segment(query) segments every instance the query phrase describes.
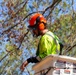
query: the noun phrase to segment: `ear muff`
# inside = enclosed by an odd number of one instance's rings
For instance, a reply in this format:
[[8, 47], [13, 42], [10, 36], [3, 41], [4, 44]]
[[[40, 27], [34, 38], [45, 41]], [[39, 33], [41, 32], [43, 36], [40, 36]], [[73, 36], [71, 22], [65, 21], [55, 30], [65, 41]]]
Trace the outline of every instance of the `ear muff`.
[[40, 23], [39, 26], [39, 30], [44, 30], [45, 28], [45, 27], [44, 23]]
[[[45, 28], [45, 23], [40, 21], [42, 20], [41, 19], [44, 19], [42, 18], [39, 16], [38, 16], [36, 20], [36, 27], [40, 28], [38, 29], [40, 30], [44, 30]], [[38, 23], [39, 23], [39, 24], [38, 25]]]

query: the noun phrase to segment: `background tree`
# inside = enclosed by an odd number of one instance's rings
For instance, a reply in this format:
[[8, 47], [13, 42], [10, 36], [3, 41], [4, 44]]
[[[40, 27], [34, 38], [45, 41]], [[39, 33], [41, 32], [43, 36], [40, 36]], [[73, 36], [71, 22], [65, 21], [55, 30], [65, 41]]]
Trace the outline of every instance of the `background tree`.
[[19, 68], [23, 61], [27, 58], [31, 56], [35, 55], [35, 53], [37, 46], [40, 37], [38, 37], [38, 39], [33, 37], [31, 33], [28, 29], [28, 20], [30, 16], [31, 15], [36, 12], [40, 12], [41, 13], [46, 17], [47, 21], [47, 27], [57, 35], [61, 39], [64, 44], [63, 53], [64, 55], [75, 56], [76, 48], [76, 17], [76, 13], [74, 9], [74, 4], [76, 1], [72, 0], [45, 0], [27, 0], [5, 0], [0, 3], [0, 12], [1, 10], [0, 14], [1, 18], [0, 16], [0, 74], [3, 75], [21, 75], [22, 72], [21, 72]]

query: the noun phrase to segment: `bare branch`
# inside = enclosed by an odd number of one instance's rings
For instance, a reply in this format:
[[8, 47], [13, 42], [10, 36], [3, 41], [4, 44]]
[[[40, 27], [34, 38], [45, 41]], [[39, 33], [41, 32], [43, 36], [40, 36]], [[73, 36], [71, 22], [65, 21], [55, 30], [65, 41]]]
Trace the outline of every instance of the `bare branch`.
[[70, 51], [72, 50], [72, 47], [73, 49], [76, 45], [75, 43], [73, 46], [68, 47], [64, 53], [62, 54], [64, 55]]
[[23, 35], [21, 39], [20, 37], [21, 42], [20, 40], [20, 46], [19, 44], [18, 51], [19, 49], [20, 48], [25, 37], [29, 32], [29, 30], [26, 30], [28, 31], [24, 34]]
[[56, 3], [53, 7], [49, 8], [51, 9], [48, 16], [47, 15], [47, 20], [48, 18], [54, 9], [61, 1], [59, 1], [57, 2]]
[[[49, 13], [51, 13], [55, 6], [56, 5], [62, 0], [55, 0], [52, 5], [51, 5], [44, 10], [46, 11], [38, 11], [38, 12], [42, 12], [43, 14], [50, 8], [51, 8], [51, 12]], [[10, 30], [15, 27], [19, 24], [20, 24], [20, 22], [14, 25], [15, 26], [10, 27], [6, 30], [3, 31], [3, 33]], [[22, 21], [24, 21], [26, 18], [34, 13], [37, 13], [35, 12], [33, 12], [29, 14], [24, 17]], [[26, 6], [27, 1], [26, 1], [23, 6], [22, 8], [15, 13], [15, 15], [19, 13], [18, 12], [22, 10], [23, 7], [24, 9], [25, 4]], [[22, 1], [21, 5], [23, 3]], [[12, 17], [11, 16], [11, 18], [12, 18]]]
[[18, 23], [12, 26], [7, 29], [4, 30], [2, 34], [3, 34], [8, 31], [9, 31], [13, 28], [17, 26], [17, 25], [21, 23], [22, 22], [18, 22]]
[[0, 74], [1, 74], [6, 70], [4, 70], [9, 63], [9, 59], [6, 64], [3, 68], [2, 72]]
[[25, 1], [24, 1], [19, 4], [16, 4], [16, 6], [14, 6], [15, 9], [19, 6], [23, 4], [24, 2], [24, 4], [29, 0]]
[[[26, 5], [28, 0], [26, 2], [25, 0], [23, 7], [22, 5], [22, 9], [21, 7], [16, 13], [15, 11], [14, 15], [15, 17], [17, 13], [18, 15], [19, 11], [23, 11], [22, 10], [25, 6]], [[5, 22], [1, 25], [5, 25], [3, 24], [13, 18], [12, 15], [11, 15], [9, 19], [4, 21]], [[23, 3], [23, 2], [22, 1], [22, 3]]]
[[24, 21], [28, 16], [29, 16], [35, 13], [40, 12], [44, 12], [42, 11], [36, 11], [38, 12], [34, 12], [30, 13], [23, 18]]
[[[7, 29], [4, 30], [2, 34], [3, 34], [8, 31], [9, 31], [21, 23], [22, 22], [18, 22], [18, 23], [12, 26]], [[25, 16], [22, 21], [24, 21], [26, 18], [34, 13], [37, 13], [35, 12], [34, 12], [32, 13], [31, 13]], [[38, 12], [42, 12], [43, 11], [38, 11]]]
[[74, 0], [72, 0], [72, 10], [74, 14], [73, 3], [74, 5]]
[[5, 58], [7, 57], [9, 53], [7, 53], [1, 60], [0, 58], [0, 62]]
[[[26, 35], [28, 34], [29, 30], [27, 30], [27, 31], [24, 35], [23, 33], [23, 37], [20, 38], [21, 42], [20, 40], [20, 44], [18, 48], [16, 49], [19, 50], [19, 48], [20, 48], [23, 41]], [[10, 52], [5, 55], [5, 56], [0, 59], [0, 62], [5, 58], [11, 53], [13, 52], [11, 50]]]
[[21, 6], [23, 7], [19, 9], [16, 13], [17, 15], [19, 12], [20, 11], [24, 8], [27, 3], [27, 2], [29, 0], [25, 1], [23, 6]]
[[63, 0], [53, 0], [55, 1], [51, 4], [53, 5], [51, 5], [44, 10], [43, 15], [49, 8], [53, 8], [57, 2], [58, 3], [62, 1]]

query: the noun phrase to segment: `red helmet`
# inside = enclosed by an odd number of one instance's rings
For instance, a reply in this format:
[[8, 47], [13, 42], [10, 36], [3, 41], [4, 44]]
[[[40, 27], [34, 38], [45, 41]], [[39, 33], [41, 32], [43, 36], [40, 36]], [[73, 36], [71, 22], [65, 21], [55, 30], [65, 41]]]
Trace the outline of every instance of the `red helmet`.
[[38, 22], [39, 24], [38, 26], [40, 30], [43, 30], [45, 27], [44, 23], [45, 24], [46, 24], [46, 20], [43, 15], [39, 13], [36, 13], [32, 15], [29, 21], [30, 28], [31, 27], [32, 27], [36, 25]]

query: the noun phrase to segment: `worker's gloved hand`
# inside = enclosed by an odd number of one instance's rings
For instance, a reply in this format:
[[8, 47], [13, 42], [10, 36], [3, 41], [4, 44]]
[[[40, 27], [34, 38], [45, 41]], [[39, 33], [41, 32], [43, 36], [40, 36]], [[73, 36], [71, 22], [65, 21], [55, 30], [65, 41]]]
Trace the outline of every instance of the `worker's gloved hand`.
[[25, 71], [24, 70], [28, 63], [26, 60], [21, 66], [21, 68], [20, 66], [21, 71]]

